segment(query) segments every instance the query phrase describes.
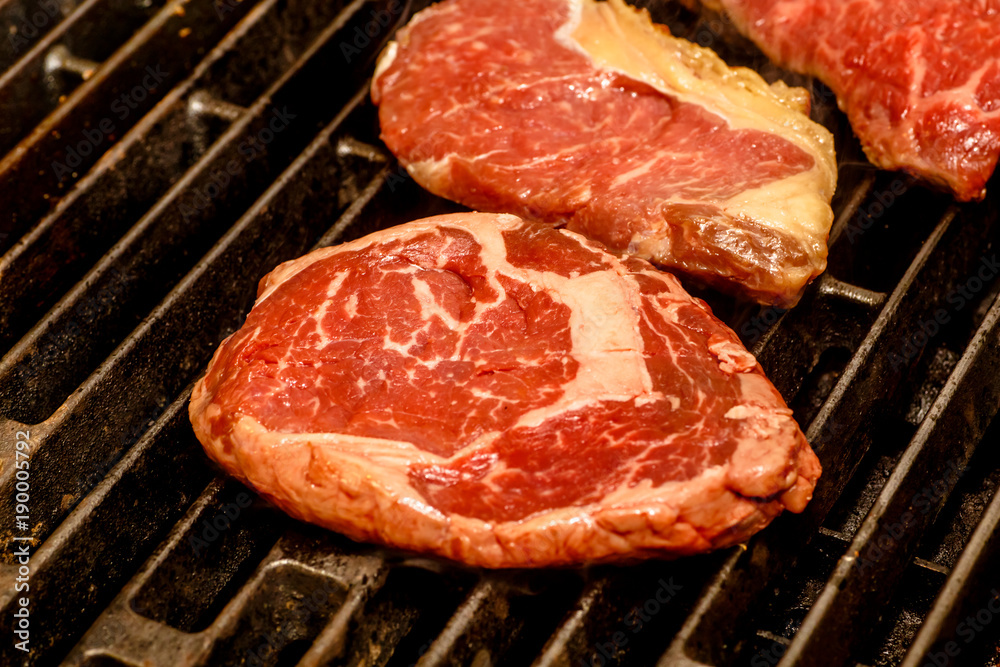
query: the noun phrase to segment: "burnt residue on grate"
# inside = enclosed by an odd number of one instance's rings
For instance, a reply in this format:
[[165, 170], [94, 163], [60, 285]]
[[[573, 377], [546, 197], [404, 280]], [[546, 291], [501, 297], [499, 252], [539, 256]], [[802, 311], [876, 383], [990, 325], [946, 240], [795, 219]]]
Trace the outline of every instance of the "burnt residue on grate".
[[[703, 292], [756, 355], [807, 430], [826, 471], [805, 514], [783, 516], [744, 546], [696, 558], [619, 567], [490, 573], [371, 547], [289, 519], [207, 463], [185, 417], [190, 388], [220, 341], [238, 327], [252, 303], [258, 278], [282, 260], [418, 217], [461, 209], [422, 191], [384, 149], [366, 87], [376, 54], [416, 8], [400, 0], [58, 0], [33, 2], [0, 2], [0, 20], [11, 36], [0, 47], [0, 329], [0, 455], [10, 458], [16, 431], [30, 426], [36, 485], [32, 486], [32, 652], [0, 642], [2, 664], [137, 665], [705, 665], [859, 665], [993, 664], [1000, 637], [997, 525], [1000, 521], [997, 466], [1000, 342], [997, 188], [983, 204], [958, 205], [904, 176], [872, 169], [825, 86], [776, 69], [720, 15], [665, 1], [643, 3], [676, 33], [717, 50], [730, 61], [811, 89], [814, 117], [834, 133], [840, 165], [828, 269], [792, 311], [752, 306]], [[15, 562], [9, 549], [0, 558], [0, 634], [11, 637]], [[0, 538], [9, 541], [15, 476], [0, 468]]]

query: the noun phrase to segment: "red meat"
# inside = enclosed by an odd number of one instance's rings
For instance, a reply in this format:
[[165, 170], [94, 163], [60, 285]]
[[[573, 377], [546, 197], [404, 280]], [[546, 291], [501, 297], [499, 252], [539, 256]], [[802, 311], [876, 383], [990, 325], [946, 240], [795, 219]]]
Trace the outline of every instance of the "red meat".
[[470, 213], [431, 218], [393, 228], [341, 246], [322, 249], [278, 267], [261, 281], [258, 299], [244, 326], [222, 344], [193, 394], [190, 413], [196, 433], [212, 458], [292, 515], [364, 539], [489, 567], [541, 566], [688, 554], [740, 542], [785, 510], [802, 511], [820, 473], [819, 464], [782, 399], [737, 337], [673, 279], [640, 259], [621, 259], [575, 234], [525, 222], [513, 216]]
[[768, 303], [794, 304], [806, 283], [825, 269], [826, 239], [833, 217], [829, 204], [837, 181], [832, 139], [827, 131], [808, 119], [805, 92], [780, 83], [770, 86], [751, 70], [729, 68], [712, 52], [673, 36], [619, 0], [532, 0], [503, 4], [492, 0], [448, 0], [417, 14], [380, 59], [371, 91], [379, 109], [383, 140], [415, 179], [428, 190], [478, 210], [512, 213], [527, 219], [559, 225], [720, 288]]
[[985, 196], [985, 188], [1000, 156], [1000, 2], [995, 0], [711, 0], [705, 4], [725, 7], [741, 30], [754, 40], [771, 58], [786, 67], [817, 76], [832, 89], [871, 161], [881, 168], [906, 171], [952, 191], [960, 201], [979, 200]]

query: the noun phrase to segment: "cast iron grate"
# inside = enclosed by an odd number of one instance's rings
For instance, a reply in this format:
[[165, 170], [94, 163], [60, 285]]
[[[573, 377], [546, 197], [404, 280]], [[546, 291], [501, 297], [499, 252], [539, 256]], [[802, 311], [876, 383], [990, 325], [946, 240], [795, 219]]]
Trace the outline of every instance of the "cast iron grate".
[[[0, 252], [0, 455], [13, 461], [17, 431], [31, 431], [31, 652], [13, 648], [16, 560], [6, 547], [0, 563], [0, 659], [4, 664], [133, 665], [697, 665], [995, 664], [1000, 630], [990, 606], [1000, 578], [988, 565], [998, 557], [1000, 512], [996, 411], [1000, 402], [1000, 283], [993, 274], [998, 199], [961, 207], [897, 174], [880, 173], [868, 165], [826, 88], [774, 68], [717, 14], [694, 14], [676, 2], [649, 2], [654, 17], [730, 60], [814, 90], [814, 117], [835, 131], [841, 170], [828, 271], [787, 314], [704, 294], [751, 348], [790, 403], [824, 463], [825, 475], [806, 514], [783, 517], [745, 546], [682, 561], [576, 570], [482, 572], [367, 546], [288, 519], [208, 466], [185, 417], [190, 388], [221, 339], [239, 326], [253, 299], [258, 278], [282, 260], [404, 221], [457, 208], [420, 190], [382, 147], [366, 87], [378, 50], [415, 9], [400, 0], [88, 0], [77, 2], [0, 1], [0, 19], [11, 38], [0, 47]], [[14, 468], [0, 466], [0, 537], [10, 545], [14, 530]]]

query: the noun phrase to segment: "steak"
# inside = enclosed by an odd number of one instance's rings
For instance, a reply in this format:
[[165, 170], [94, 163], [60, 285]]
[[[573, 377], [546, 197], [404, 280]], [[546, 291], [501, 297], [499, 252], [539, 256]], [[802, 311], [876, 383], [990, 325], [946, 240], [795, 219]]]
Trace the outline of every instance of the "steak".
[[727, 10], [739, 29], [782, 66], [819, 77], [835, 93], [872, 163], [885, 169], [904, 170], [951, 191], [961, 201], [982, 199], [1000, 154], [1000, 0], [866, 0], [847, 2], [840, 0], [708, 0], [705, 4]]
[[189, 417], [209, 456], [291, 515], [366, 540], [489, 567], [528, 567], [690, 554], [743, 541], [785, 509], [800, 512], [810, 498], [821, 467], [781, 397], [730, 329], [714, 318], [705, 303], [686, 294], [675, 278], [638, 259], [614, 256], [583, 236], [503, 215], [464, 212], [409, 223], [282, 264], [261, 280], [257, 300], [243, 327], [222, 343], [192, 395]]
[[384, 142], [418, 183], [434, 193], [479, 210], [511, 213], [539, 222], [568, 227], [619, 251], [626, 251], [719, 288], [771, 304], [793, 305], [807, 282], [824, 270], [836, 171], [831, 134], [808, 118], [808, 93], [777, 83], [771, 86], [749, 69], [729, 69], [715, 53], [670, 35], [665, 27], [652, 25], [647, 14], [616, 0], [527, 0], [513, 4], [482, 0], [447, 0], [417, 14], [381, 56], [372, 85]]

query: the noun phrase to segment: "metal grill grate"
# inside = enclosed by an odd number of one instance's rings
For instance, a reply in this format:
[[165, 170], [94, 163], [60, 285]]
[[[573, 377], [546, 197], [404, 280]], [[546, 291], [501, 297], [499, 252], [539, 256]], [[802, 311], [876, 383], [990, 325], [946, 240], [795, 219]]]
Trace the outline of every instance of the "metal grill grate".
[[[0, 565], [0, 661], [5, 664], [132, 665], [676, 665], [687, 666], [996, 664], [1000, 625], [993, 611], [1000, 508], [996, 413], [1000, 402], [1000, 285], [994, 267], [998, 198], [960, 207], [901, 176], [871, 169], [826, 89], [774, 68], [717, 14], [694, 14], [673, 2], [651, 3], [654, 17], [736, 63], [815, 89], [815, 117], [835, 131], [841, 169], [828, 271], [791, 312], [747, 307], [709, 293], [704, 295], [744, 339], [795, 411], [825, 466], [814, 500], [803, 515], [782, 517], [745, 547], [680, 561], [575, 570], [481, 572], [360, 544], [290, 520], [208, 466], [186, 418], [189, 389], [221, 339], [238, 327], [253, 301], [257, 279], [279, 262], [383, 227], [458, 208], [421, 191], [382, 147], [366, 81], [380, 47], [414, 10], [399, 0], [0, 1], [0, 18], [10, 37], [0, 48], [0, 320], [0, 456], [12, 461], [17, 431], [31, 431], [31, 652], [13, 648], [16, 560], [6, 547]], [[6, 546], [14, 536], [15, 470], [0, 466], [0, 536]]]

